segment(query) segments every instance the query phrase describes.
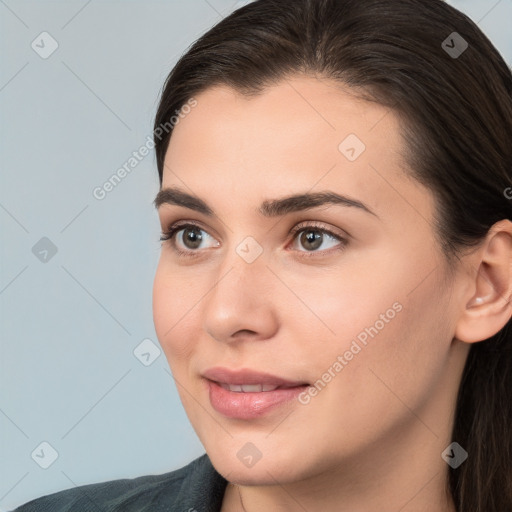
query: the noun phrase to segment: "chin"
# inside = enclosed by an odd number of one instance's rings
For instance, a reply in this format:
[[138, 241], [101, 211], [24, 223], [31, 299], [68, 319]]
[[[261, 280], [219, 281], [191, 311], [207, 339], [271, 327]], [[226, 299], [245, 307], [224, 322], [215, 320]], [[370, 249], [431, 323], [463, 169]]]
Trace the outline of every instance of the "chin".
[[284, 484], [299, 480], [306, 469], [301, 466], [307, 462], [299, 456], [300, 448], [295, 451], [295, 458], [290, 452], [289, 444], [286, 451], [282, 449], [283, 443], [281, 441], [281, 449], [269, 446], [270, 443], [263, 440], [252, 443], [249, 439], [257, 437], [248, 435], [247, 440], [235, 437], [228, 443], [217, 444], [213, 447], [206, 446], [207, 453], [215, 469], [225, 478], [229, 481], [241, 485], [275, 485], [276, 481]]

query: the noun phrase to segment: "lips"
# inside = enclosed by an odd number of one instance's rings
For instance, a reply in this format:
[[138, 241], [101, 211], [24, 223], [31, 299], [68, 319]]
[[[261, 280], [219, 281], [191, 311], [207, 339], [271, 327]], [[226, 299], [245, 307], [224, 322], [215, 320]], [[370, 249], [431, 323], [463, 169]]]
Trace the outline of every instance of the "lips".
[[299, 404], [297, 397], [310, 385], [304, 381], [292, 380], [267, 373], [248, 369], [234, 370], [223, 367], [215, 367], [204, 371], [202, 375], [211, 406], [219, 413], [228, 418], [239, 420], [255, 420], [283, 407], [287, 404]]
[[267, 373], [248, 369], [238, 370], [232, 370], [222, 367], [213, 367], [202, 373], [203, 377], [209, 380], [217, 383], [222, 387], [230, 391], [247, 393], [252, 392], [269, 392], [278, 389], [284, 389], [298, 387], [308, 385], [306, 381], [298, 381], [290, 380]]

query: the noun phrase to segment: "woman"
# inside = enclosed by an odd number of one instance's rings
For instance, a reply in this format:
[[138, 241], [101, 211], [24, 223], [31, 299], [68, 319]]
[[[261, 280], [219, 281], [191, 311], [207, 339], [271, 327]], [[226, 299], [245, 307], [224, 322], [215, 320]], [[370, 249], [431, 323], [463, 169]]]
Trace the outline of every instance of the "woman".
[[207, 453], [173, 473], [87, 485], [35, 500], [17, 509], [21, 512], [51, 510], [328, 511], [503, 512], [512, 510], [512, 402], [511, 276], [512, 250], [512, 74], [498, 52], [472, 21], [440, 0], [259, 0], [233, 13], [200, 38], [183, 56], [167, 78], [155, 121], [155, 146], [161, 188], [155, 200], [162, 228], [162, 251], [154, 282], [153, 305], [155, 326], [187, 414]]

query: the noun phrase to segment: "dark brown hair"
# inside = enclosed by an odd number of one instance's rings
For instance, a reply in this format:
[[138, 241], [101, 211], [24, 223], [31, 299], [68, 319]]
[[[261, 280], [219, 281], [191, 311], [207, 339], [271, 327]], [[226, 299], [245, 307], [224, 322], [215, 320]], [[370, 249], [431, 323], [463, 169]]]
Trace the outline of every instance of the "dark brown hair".
[[[411, 176], [430, 189], [436, 200], [435, 232], [448, 262], [453, 264], [462, 251], [481, 242], [493, 224], [502, 219], [512, 219], [512, 205], [504, 191], [512, 185], [512, 74], [500, 54], [477, 26], [468, 17], [440, 0], [257, 0], [231, 14], [198, 39], [180, 59], [166, 80], [155, 120], [154, 142], [161, 185], [166, 151], [173, 131], [161, 129], [191, 97], [215, 85], [228, 85], [245, 94], [257, 94], [271, 84], [298, 73], [336, 80], [366, 99], [391, 108], [400, 117], [405, 161]], [[510, 322], [491, 339], [472, 344], [460, 386], [452, 438], [469, 453], [468, 459], [456, 469], [450, 468], [448, 484], [458, 512], [512, 512], [512, 330]]]

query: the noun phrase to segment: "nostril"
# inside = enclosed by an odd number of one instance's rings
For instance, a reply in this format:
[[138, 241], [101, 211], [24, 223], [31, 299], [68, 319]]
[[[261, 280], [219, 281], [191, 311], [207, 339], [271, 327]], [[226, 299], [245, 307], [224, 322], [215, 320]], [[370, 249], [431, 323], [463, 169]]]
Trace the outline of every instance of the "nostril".
[[233, 337], [242, 336], [246, 336], [247, 334], [252, 335], [257, 334], [255, 333], [257, 332], [246, 329], [241, 329], [234, 334]]

